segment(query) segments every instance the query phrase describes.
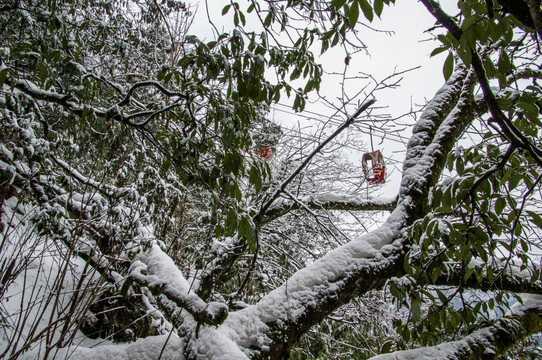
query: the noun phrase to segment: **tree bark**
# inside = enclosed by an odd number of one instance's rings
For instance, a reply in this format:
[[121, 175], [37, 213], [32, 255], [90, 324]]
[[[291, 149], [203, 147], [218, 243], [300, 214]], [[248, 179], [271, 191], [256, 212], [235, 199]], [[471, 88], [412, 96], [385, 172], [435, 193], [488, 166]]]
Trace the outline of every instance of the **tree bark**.
[[492, 359], [496, 359], [514, 345], [520, 342], [529, 336], [538, 333], [542, 331], [542, 307], [539, 300], [530, 301], [526, 299], [523, 306], [513, 306], [513, 313], [499, 319], [492, 325], [481, 329], [467, 336], [460, 340], [441, 344], [435, 346], [422, 348], [379, 355], [372, 358], [369, 360], [394, 360], [447, 359], [451, 360]]

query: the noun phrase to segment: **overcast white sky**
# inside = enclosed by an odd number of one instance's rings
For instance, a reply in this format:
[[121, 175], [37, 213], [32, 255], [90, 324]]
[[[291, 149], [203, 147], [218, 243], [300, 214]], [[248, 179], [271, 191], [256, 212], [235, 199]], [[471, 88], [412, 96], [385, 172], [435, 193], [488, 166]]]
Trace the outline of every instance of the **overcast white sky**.
[[[375, 18], [371, 26], [377, 29], [393, 31], [393, 35], [382, 32], [377, 32], [358, 26], [360, 36], [368, 48], [368, 53], [358, 53], [352, 58], [348, 70], [349, 77], [365, 73], [371, 74], [376, 80], [381, 80], [397, 71], [401, 71], [418, 66], [422, 68], [402, 75], [401, 88], [377, 93], [377, 106], [388, 107], [384, 112], [390, 113], [393, 118], [410, 111], [411, 104], [418, 105], [423, 104], [432, 97], [444, 81], [441, 70], [446, 54], [444, 53], [432, 58], [428, 56], [438, 43], [431, 41], [424, 41], [431, 37], [423, 32], [434, 25], [434, 20], [422, 4], [414, 0], [397, 0], [397, 4], [383, 9], [382, 20]], [[376, 192], [390, 196], [398, 192], [401, 163], [404, 156], [404, 146], [400, 142], [398, 137], [387, 139], [380, 145], [381, 138], [374, 131], [375, 148], [382, 149], [388, 161], [388, 181]], [[221, 0], [208, 0], [209, 14], [220, 31], [224, 29], [231, 29], [232, 15], [221, 16], [221, 9], [231, 1]], [[211, 39], [212, 28], [207, 19], [205, 1], [201, 0], [194, 24], [190, 30], [201, 38], [203, 34], [208, 33]], [[328, 71], [342, 71], [344, 67], [344, 52], [338, 50], [330, 51], [318, 59]], [[330, 99], [336, 99], [340, 90], [340, 77], [335, 76], [324, 79], [321, 93]], [[306, 110], [320, 114], [322, 119], [332, 115], [332, 111], [320, 103], [308, 104]], [[282, 124], [296, 122], [295, 115], [281, 111], [273, 112], [274, 119]], [[348, 83], [347, 89], [354, 93], [367, 83], [353, 81]], [[456, 10], [456, 1], [445, 0], [443, 5], [452, 15]], [[406, 141], [411, 136], [411, 129], [407, 128], [402, 135]], [[246, 10], [249, 1], [238, 0], [241, 9]], [[369, 145], [369, 134], [360, 134], [366, 137], [365, 142]], [[362, 152], [352, 155], [361, 158]], [[249, 17], [247, 27], [252, 26]], [[257, 30], [259, 24], [252, 23]], [[408, 123], [409, 119], [404, 119], [403, 123]]]

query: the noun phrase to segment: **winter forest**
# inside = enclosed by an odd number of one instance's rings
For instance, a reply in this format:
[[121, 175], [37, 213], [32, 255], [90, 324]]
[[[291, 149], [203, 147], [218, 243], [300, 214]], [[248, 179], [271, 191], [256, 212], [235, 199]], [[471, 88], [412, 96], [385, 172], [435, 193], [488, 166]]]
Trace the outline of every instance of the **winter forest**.
[[[541, 0], [246, 0], [185, 2], [180, 0], [0, 0], [0, 359], [532, 359], [541, 358], [542, 306], [542, 84], [542, 13]], [[406, 54], [382, 42], [395, 64], [384, 78], [364, 71], [359, 61], [370, 61], [369, 38], [385, 31], [388, 40], [409, 29], [383, 30], [376, 23], [405, 1], [415, 14], [431, 17], [431, 25], [418, 36], [432, 47], [424, 56], [441, 62], [434, 74], [401, 65]], [[409, 74], [437, 81], [441, 88], [430, 94], [417, 94], [401, 82]], [[399, 112], [393, 106], [400, 96], [424, 96]], [[402, 144], [395, 153], [380, 144], [398, 138]], [[279, 106], [290, 123], [276, 122]], [[220, 22], [209, 15], [218, 11]]]

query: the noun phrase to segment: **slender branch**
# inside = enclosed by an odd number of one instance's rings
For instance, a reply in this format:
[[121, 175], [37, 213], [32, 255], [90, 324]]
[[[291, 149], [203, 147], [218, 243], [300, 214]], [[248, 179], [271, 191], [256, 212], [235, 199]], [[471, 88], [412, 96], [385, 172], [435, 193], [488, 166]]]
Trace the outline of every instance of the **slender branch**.
[[397, 197], [393, 198], [379, 199], [367, 199], [361, 196], [342, 194], [334, 194], [329, 193], [325, 194], [317, 194], [310, 196], [298, 198], [292, 201], [284, 200], [278, 201], [266, 211], [265, 216], [261, 219], [264, 224], [286, 214], [290, 211], [300, 209], [305, 207], [311, 209], [337, 210], [360, 211], [391, 211], [397, 206]]
[[121, 106], [128, 104], [133, 93], [137, 88], [151, 86], [156, 88], [166, 96], [171, 97], [177, 96], [184, 99], [188, 99], [188, 95], [178, 92], [171, 91], [167, 89], [161, 84], [155, 81], [150, 80], [146, 81], [142, 81], [135, 84], [129, 89], [124, 98], [124, 99], [116, 105]]

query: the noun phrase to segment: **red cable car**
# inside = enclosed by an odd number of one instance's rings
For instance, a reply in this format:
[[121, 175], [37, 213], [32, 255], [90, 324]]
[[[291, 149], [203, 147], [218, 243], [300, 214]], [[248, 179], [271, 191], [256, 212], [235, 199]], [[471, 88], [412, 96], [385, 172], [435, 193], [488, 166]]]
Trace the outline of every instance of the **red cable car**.
[[[369, 184], [381, 184], [385, 182], [386, 174], [386, 169], [383, 154], [378, 150], [372, 152], [364, 154], [362, 158], [362, 167], [364, 175]], [[369, 161], [372, 163], [369, 165]]]
[[262, 147], [254, 152], [261, 158], [266, 159], [271, 159], [273, 155], [268, 147]]

